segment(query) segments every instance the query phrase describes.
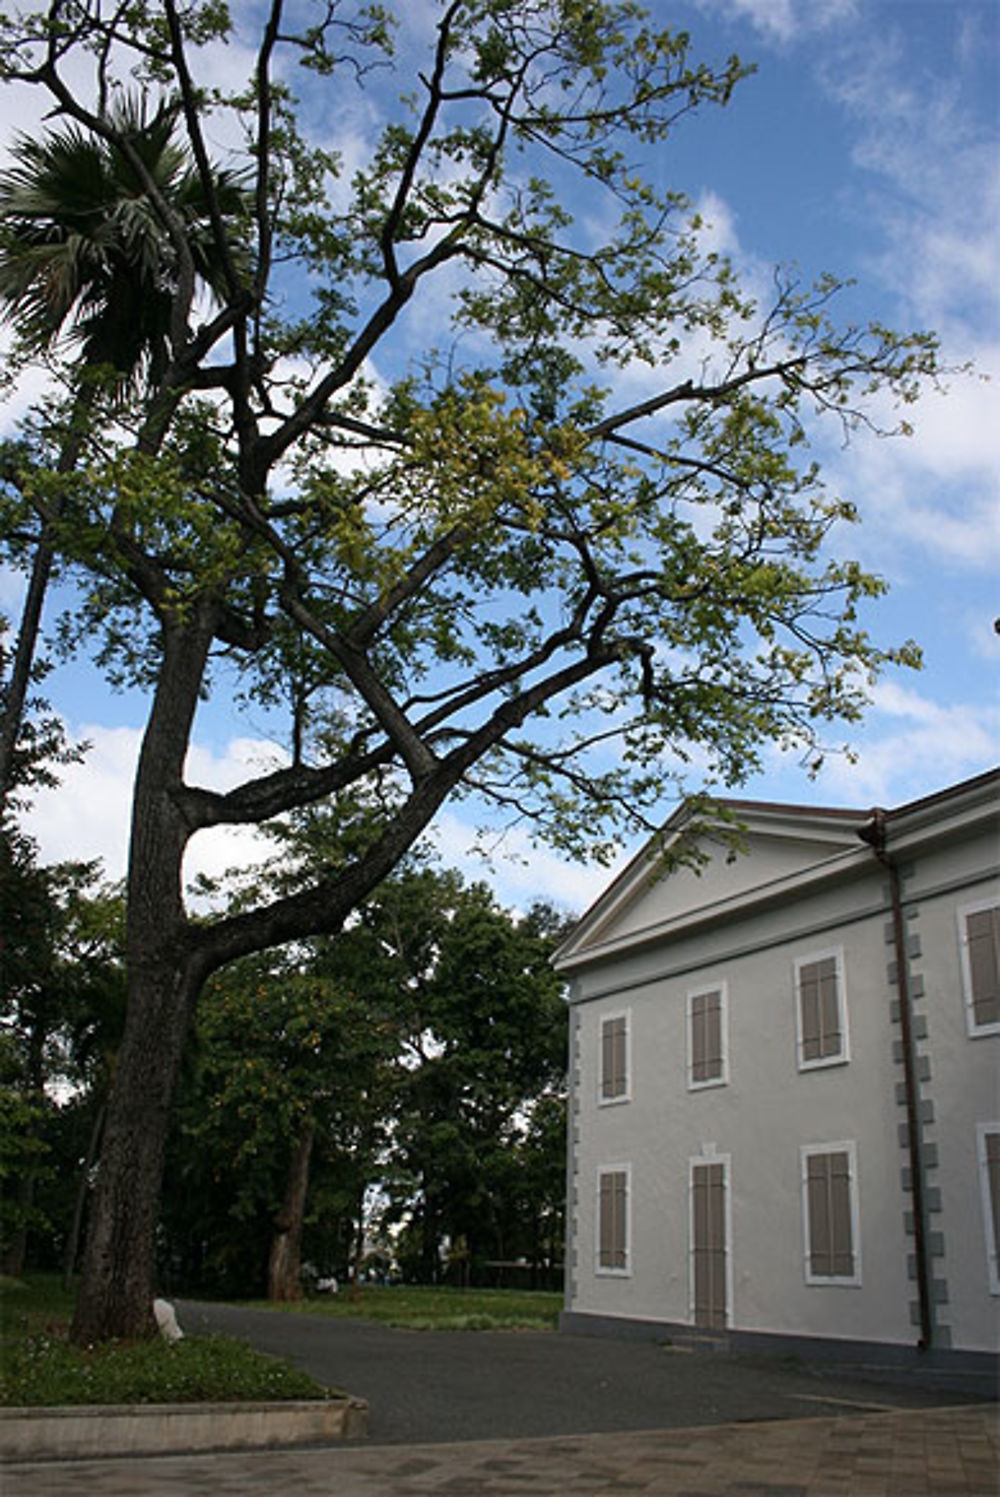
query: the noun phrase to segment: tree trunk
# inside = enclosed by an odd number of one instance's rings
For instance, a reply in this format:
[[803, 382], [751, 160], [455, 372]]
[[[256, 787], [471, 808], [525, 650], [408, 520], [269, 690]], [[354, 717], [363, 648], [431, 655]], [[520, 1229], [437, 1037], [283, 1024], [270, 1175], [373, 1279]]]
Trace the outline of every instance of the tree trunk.
[[83, 1275], [70, 1338], [79, 1345], [109, 1339], [136, 1339], [154, 1334], [155, 1240], [170, 1115], [189, 1022], [206, 974], [197, 954], [195, 932], [184, 916], [181, 862], [189, 833], [176, 801], [212, 632], [209, 619], [195, 618], [182, 625], [168, 619], [163, 625], [162, 664], [136, 773], [128, 872], [126, 942], [127, 1005], [125, 1029], [110, 1094], [83, 1265]]
[[28, 1235], [29, 1229], [27, 1223], [34, 1205], [36, 1176], [33, 1170], [29, 1169], [18, 1181], [16, 1197], [22, 1223], [17, 1227], [0, 1263], [0, 1271], [13, 1278], [19, 1278], [24, 1269], [27, 1252]]
[[36, 548], [29, 585], [25, 599], [11, 673], [7, 685], [0, 727], [0, 809], [4, 806], [13, 782], [15, 752], [20, 731], [40, 629], [43, 604], [54, 558], [52, 548], [41, 538]]
[[268, 1299], [274, 1301], [293, 1301], [302, 1298], [301, 1273], [301, 1247], [306, 1200], [308, 1191], [311, 1154], [315, 1135], [315, 1122], [309, 1118], [303, 1124], [291, 1154], [281, 1212], [275, 1220], [268, 1269]]
[[363, 1180], [359, 1186], [356, 1200], [355, 1221], [355, 1229], [352, 1233], [349, 1261], [350, 1296], [356, 1302], [360, 1297], [361, 1273], [363, 1269], [366, 1236], [365, 1229], [365, 1212], [364, 1207], [366, 1191], [366, 1185]]
[[[55, 556], [52, 540], [54, 523], [60, 518], [64, 504], [59, 500], [50, 519], [44, 521], [35, 551], [29, 583], [25, 598], [14, 657], [0, 718], [0, 812], [4, 808], [14, 777], [14, 761], [36, 654], [44, 604]], [[60, 453], [57, 470], [61, 474], [71, 473], [79, 461], [83, 446], [82, 426], [94, 402], [94, 388], [89, 387], [77, 394], [73, 417], [73, 425]]]
[[91, 1184], [91, 1176], [106, 1118], [106, 1103], [102, 1101], [98, 1109], [90, 1132], [86, 1154], [76, 1191], [73, 1214], [63, 1258], [63, 1288], [69, 1288], [79, 1255], [79, 1247], [85, 1207]]
[[172, 971], [166, 965], [159, 971], [139, 971], [129, 982], [126, 1028], [106, 1120], [83, 1265], [82, 1279], [71, 1336], [80, 1345], [107, 1339], [137, 1339], [154, 1334], [155, 1248], [163, 1167], [172, 1104], [190, 1015], [198, 991], [186, 971]]

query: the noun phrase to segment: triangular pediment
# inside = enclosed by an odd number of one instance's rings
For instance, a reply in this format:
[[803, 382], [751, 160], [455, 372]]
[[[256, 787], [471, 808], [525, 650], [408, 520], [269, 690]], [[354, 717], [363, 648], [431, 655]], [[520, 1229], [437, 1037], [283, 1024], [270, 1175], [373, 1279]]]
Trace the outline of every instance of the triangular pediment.
[[726, 802], [727, 812], [735, 816], [743, 828], [742, 849], [735, 852], [727, 839], [702, 833], [693, 840], [703, 859], [696, 868], [685, 864], [664, 870], [661, 848], [671, 849], [687, 830], [683, 811], [673, 818], [660, 842], [644, 849], [590, 908], [556, 955], [556, 964], [563, 970], [666, 934], [700, 918], [708, 918], [791, 893], [801, 881], [846, 858], [853, 858], [862, 850], [857, 833], [866, 818], [863, 812], [802, 809]]

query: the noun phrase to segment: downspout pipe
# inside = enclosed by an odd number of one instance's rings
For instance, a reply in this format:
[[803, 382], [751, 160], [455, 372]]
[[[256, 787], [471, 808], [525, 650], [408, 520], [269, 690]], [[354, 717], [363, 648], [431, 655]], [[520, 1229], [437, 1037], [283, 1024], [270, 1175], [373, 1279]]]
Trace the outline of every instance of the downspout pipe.
[[858, 832], [860, 839], [868, 845], [887, 874], [891, 905], [908, 1138], [909, 1168], [911, 1188], [914, 1251], [918, 1297], [920, 1334], [917, 1346], [920, 1351], [930, 1350], [933, 1342], [933, 1318], [931, 1292], [931, 1272], [926, 1231], [924, 1176], [921, 1145], [920, 1102], [912, 1018], [912, 1005], [899, 868], [887, 849], [887, 818], [884, 809], [874, 808], [867, 823]]

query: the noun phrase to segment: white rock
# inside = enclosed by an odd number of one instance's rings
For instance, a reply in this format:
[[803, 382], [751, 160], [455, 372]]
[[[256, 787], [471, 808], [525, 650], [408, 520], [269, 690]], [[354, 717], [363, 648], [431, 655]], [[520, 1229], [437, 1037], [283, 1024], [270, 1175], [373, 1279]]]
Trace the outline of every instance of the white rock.
[[158, 1298], [153, 1300], [153, 1312], [161, 1335], [169, 1342], [175, 1342], [183, 1338], [183, 1333], [178, 1324], [174, 1307], [168, 1301]]

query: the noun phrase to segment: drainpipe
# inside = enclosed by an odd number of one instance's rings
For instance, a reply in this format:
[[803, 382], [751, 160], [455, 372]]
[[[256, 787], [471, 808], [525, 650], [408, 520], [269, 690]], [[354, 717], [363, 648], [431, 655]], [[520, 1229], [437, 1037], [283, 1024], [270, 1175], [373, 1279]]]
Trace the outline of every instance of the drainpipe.
[[916, 1071], [911, 999], [899, 868], [887, 851], [887, 819], [884, 810], [874, 807], [867, 822], [857, 834], [872, 850], [876, 858], [888, 874], [894, 939], [908, 1137], [908, 1147], [914, 1234], [914, 1250], [919, 1307], [920, 1336], [917, 1345], [922, 1352], [932, 1346], [933, 1326], [930, 1281], [930, 1267], [925, 1228], [924, 1180], [921, 1145], [919, 1084]]

